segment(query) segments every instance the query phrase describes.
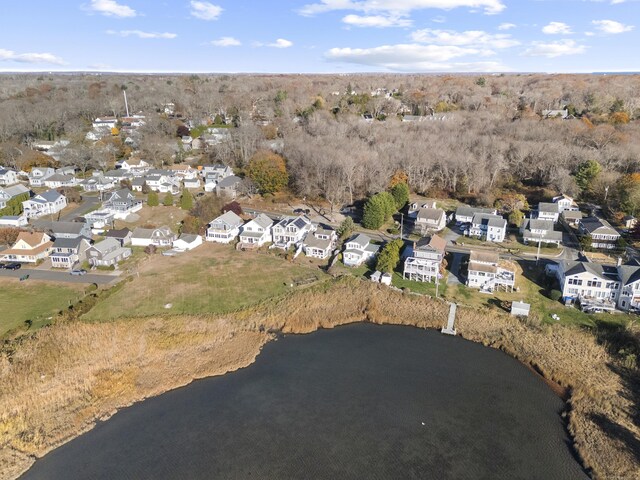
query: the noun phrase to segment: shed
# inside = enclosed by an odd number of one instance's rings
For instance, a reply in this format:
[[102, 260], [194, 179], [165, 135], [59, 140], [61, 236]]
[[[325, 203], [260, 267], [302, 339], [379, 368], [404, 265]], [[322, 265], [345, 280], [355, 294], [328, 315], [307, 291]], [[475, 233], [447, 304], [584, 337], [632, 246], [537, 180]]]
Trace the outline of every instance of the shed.
[[371, 274], [370, 279], [372, 282], [379, 283], [381, 278], [382, 273], [379, 271], [375, 271], [375, 272]]
[[530, 310], [530, 304], [518, 301], [513, 301], [512, 304], [511, 311], [511, 315], [518, 316], [523, 316], [528, 317]]

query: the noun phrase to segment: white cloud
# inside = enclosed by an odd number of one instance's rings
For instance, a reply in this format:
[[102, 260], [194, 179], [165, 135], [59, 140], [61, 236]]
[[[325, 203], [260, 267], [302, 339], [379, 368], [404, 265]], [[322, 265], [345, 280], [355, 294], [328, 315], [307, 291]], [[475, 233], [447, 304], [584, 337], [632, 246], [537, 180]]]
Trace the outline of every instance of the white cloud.
[[565, 23], [561, 22], [551, 22], [542, 28], [543, 33], [547, 34], [558, 35], [556, 34], [565, 35], [572, 34], [573, 32], [570, 26]]
[[123, 30], [121, 31], [107, 30], [106, 33], [112, 35], [117, 35], [123, 37], [136, 36], [142, 39], [173, 39], [177, 37], [177, 34], [165, 32], [166, 33], [146, 32], [138, 30]]
[[0, 61], [10, 61], [22, 63], [36, 63], [60, 65], [64, 65], [66, 63], [59, 57], [49, 53], [27, 53], [19, 54], [13, 51], [4, 49], [0, 49]]
[[502, 23], [498, 26], [498, 30], [509, 30], [517, 27], [517, 25], [513, 23]]
[[617, 34], [627, 32], [633, 30], [635, 26], [629, 25], [625, 25], [619, 22], [611, 20], [596, 20], [591, 23], [600, 31], [607, 34]]
[[320, 0], [319, 3], [305, 5], [299, 12], [303, 15], [312, 15], [325, 12], [340, 10], [348, 10], [361, 11], [367, 13], [408, 14], [412, 11], [432, 8], [437, 9], [449, 10], [462, 7], [483, 9], [485, 14], [495, 14], [501, 12], [506, 8], [502, 0]]
[[216, 46], [220, 47], [224, 47], [241, 46], [242, 44], [240, 41], [233, 37], [229, 37], [227, 36], [225, 37], [221, 37], [220, 39], [210, 42], [210, 44]]
[[406, 44], [388, 45], [365, 49], [343, 48], [334, 48], [325, 53], [325, 59], [332, 61], [370, 66], [396, 71], [505, 71], [510, 70], [499, 62], [490, 61], [474, 62], [449, 62], [452, 60], [467, 56], [481, 56], [494, 53], [476, 49], [453, 46]]
[[192, 0], [190, 3], [192, 16], [204, 20], [217, 20], [223, 11], [222, 7], [213, 4], [208, 2]]
[[431, 19], [432, 22], [437, 23], [444, 23], [446, 22], [446, 18], [443, 16], [439, 15]]
[[412, 38], [415, 42], [440, 45], [457, 46], [469, 46], [493, 48], [500, 49], [507, 48], [519, 45], [521, 43], [514, 39], [508, 34], [492, 34], [482, 31], [469, 31], [459, 32], [451, 30], [421, 29], [416, 31], [411, 34]]
[[293, 42], [290, 41], [285, 39], [279, 38], [275, 41], [275, 42], [264, 45], [268, 47], [279, 48], [288, 48], [292, 46], [293, 46]]
[[343, 23], [351, 26], [362, 27], [374, 27], [378, 28], [397, 27], [406, 27], [412, 24], [411, 20], [405, 17], [399, 16], [388, 16], [378, 15], [362, 16], [353, 14], [349, 14], [342, 18]]
[[101, 14], [107, 16], [119, 17], [123, 18], [128, 17], [135, 17], [137, 14], [135, 10], [129, 6], [117, 3], [115, 0], [91, 0], [91, 2], [87, 9]]
[[586, 47], [577, 43], [573, 40], [567, 39], [554, 42], [544, 43], [546, 42], [532, 42], [531, 46], [524, 51], [521, 55], [528, 56], [540, 56], [550, 58], [555, 58], [560, 56], [581, 54], [586, 52]]

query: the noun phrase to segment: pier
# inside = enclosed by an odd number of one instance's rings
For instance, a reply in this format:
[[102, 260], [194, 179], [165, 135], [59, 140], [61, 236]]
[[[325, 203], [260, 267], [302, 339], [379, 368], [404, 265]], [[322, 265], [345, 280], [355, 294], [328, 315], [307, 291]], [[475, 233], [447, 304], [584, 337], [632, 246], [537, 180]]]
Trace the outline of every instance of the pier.
[[448, 318], [447, 325], [441, 329], [441, 333], [449, 335], [456, 335], [457, 333], [454, 327], [457, 304], [451, 302], [450, 307], [449, 314]]

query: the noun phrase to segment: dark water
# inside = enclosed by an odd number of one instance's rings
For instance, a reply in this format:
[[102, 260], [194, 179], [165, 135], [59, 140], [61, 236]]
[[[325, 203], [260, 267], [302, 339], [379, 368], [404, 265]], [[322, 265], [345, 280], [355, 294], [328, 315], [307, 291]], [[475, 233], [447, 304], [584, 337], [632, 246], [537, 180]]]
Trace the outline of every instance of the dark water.
[[563, 404], [540, 379], [505, 354], [461, 339], [407, 327], [364, 325], [347, 326], [302, 336], [289, 336], [266, 346], [254, 365], [226, 376], [202, 380], [123, 410], [96, 428], [40, 459], [23, 478], [32, 479], [353, 479], [568, 479], [587, 478], [571, 454], [560, 416]]

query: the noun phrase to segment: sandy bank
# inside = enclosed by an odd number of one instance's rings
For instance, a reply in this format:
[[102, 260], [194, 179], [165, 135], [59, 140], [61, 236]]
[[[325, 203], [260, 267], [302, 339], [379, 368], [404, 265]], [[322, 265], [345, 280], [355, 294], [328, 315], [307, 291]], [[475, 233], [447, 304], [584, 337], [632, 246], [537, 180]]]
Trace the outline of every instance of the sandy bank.
[[[254, 361], [261, 348], [272, 337], [266, 332], [277, 329], [288, 333], [308, 333], [316, 330], [359, 321], [410, 325], [422, 328], [440, 328], [447, 314], [448, 305], [427, 298], [404, 294], [352, 278], [324, 283], [231, 315], [212, 317], [162, 317], [93, 324], [81, 323], [60, 324], [40, 331], [17, 345], [10, 345], [0, 356], [0, 470], [5, 478], [14, 478], [31, 465], [34, 459], [91, 427], [97, 419], [107, 417], [119, 408], [188, 383], [194, 379], [221, 374], [247, 366]], [[570, 391], [569, 429], [584, 465], [598, 478], [640, 478], [640, 429], [635, 422], [638, 398], [628, 371], [624, 371], [590, 333], [561, 326], [538, 328], [492, 310], [471, 310], [459, 308], [456, 329], [466, 338], [507, 352]]]

